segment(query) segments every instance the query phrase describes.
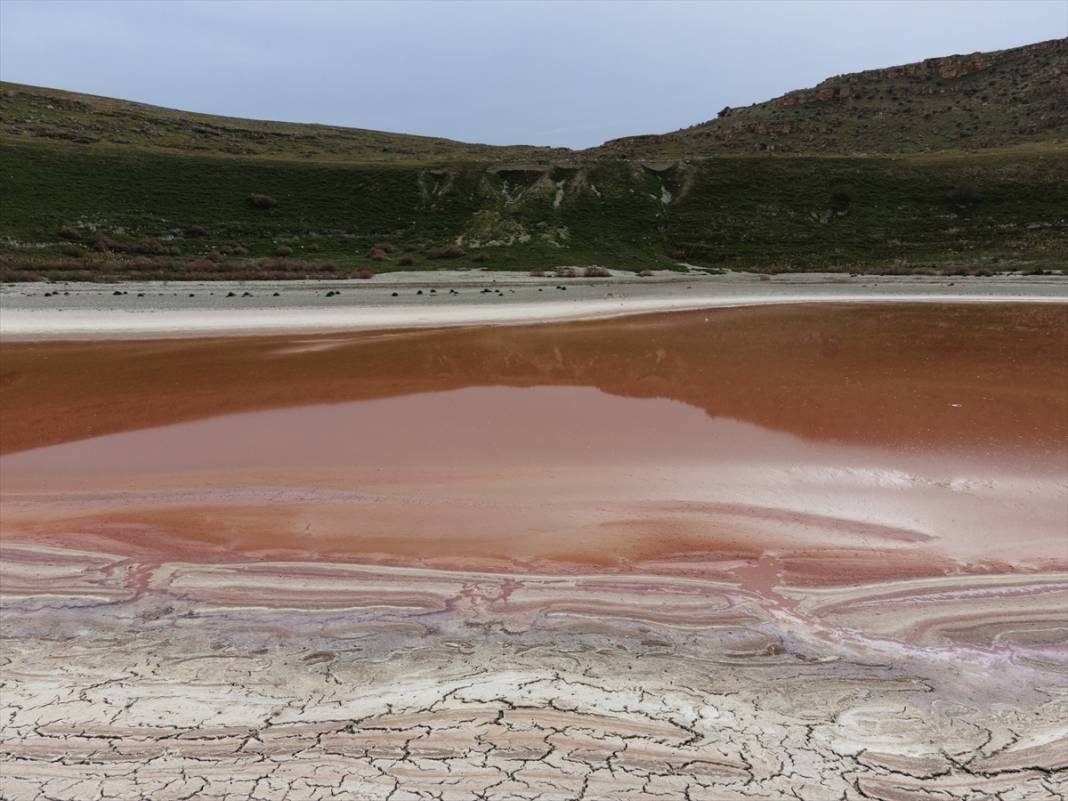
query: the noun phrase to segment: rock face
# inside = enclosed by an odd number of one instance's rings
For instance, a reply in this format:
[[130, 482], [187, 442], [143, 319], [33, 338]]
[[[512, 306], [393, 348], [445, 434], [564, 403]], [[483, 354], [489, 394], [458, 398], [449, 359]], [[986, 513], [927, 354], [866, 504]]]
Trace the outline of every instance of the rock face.
[[1002, 51], [933, 58], [911, 64], [831, 77], [812, 88], [794, 91], [773, 100], [743, 108], [724, 109], [716, 119], [666, 135], [631, 137], [609, 141], [592, 152], [650, 158], [660, 154], [709, 154], [734, 151], [771, 150], [785, 152], [902, 152], [961, 147], [993, 147], [1032, 141], [1064, 141], [1068, 127], [1068, 39], [1059, 39]]

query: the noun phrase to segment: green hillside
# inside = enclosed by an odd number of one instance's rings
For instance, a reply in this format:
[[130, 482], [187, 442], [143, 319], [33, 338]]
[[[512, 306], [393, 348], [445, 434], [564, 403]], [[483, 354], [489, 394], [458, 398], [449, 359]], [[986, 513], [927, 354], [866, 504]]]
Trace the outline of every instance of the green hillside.
[[[73, 144], [0, 143], [0, 172], [4, 179], [2, 270], [5, 281], [38, 274], [56, 278], [123, 277], [295, 276], [448, 265], [520, 269], [589, 264], [635, 269], [669, 267], [680, 261], [713, 268], [880, 270], [1058, 267], [1068, 249], [1068, 152], [1061, 148], [916, 158], [763, 158], [719, 157], [690, 162], [596, 161], [540, 167], [459, 163], [431, 168], [400, 165], [348, 165], [182, 156], [101, 148], [88, 151]], [[259, 209], [248, 201], [252, 195], [270, 196], [277, 205]], [[387, 252], [368, 255], [377, 243]]]
[[[793, 146], [754, 151], [752, 136], [734, 133], [747, 147], [707, 152], [685, 131], [648, 150], [648, 158], [612, 143], [585, 153], [524, 147], [504, 148], [350, 129], [210, 117], [83, 95], [5, 84], [0, 92], [0, 280], [345, 276], [441, 266], [525, 270], [590, 265], [639, 270], [691, 264], [711, 269], [830, 270], [873, 272], [1036, 270], [1063, 269], [1068, 249], [1068, 150], [1059, 99], [1041, 107], [1035, 70], [1064, 81], [1064, 40], [1015, 51], [939, 60], [882, 71], [940, 98], [948, 80], [1003, 82], [1004, 74], [1023, 76], [1021, 64], [1037, 65], [1016, 93], [1028, 101], [988, 94], [987, 119], [998, 109], [1022, 134], [987, 124], [986, 147], [859, 156], [832, 153], [827, 145], [796, 153]], [[934, 142], [937, 126], [912, 113], [899, 116]]]

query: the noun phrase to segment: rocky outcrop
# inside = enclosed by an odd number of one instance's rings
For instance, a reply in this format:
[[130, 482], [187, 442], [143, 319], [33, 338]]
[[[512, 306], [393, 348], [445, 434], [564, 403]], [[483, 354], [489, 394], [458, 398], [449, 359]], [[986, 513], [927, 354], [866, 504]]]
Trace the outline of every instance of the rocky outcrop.
[[997, 147], [1032, 141], [1062, 141], [1068, 128], [1068, 39], [1059, 39], [1002, 51], [932, 58], [909, 64], [830, 77], [812, 88], [793, 91], [778, 98], [744, 108], [724, 108], [716, 119], [668, 134], [614, 139], [591, 151], [596, 154], [644, 158], [708, 154], [741, 150], [836, 153], [847, 152], [897, 152], [960, 147], [963, 140], [969, 147]]

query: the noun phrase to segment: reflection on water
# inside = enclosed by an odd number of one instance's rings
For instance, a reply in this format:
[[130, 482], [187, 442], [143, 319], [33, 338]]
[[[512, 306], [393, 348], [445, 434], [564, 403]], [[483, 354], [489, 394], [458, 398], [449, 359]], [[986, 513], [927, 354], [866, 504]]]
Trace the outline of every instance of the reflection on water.
[[133, 546], [198, 558], [196, 554], [299, 555], [303, 558], [415, 560], [493, 558], [507, 562], [543, 560], [611, 565], [713, 554], [718, 561], [793, 553], [848, 554], [849, 575], [900, 570], [943, 572], [957, 559], [988, 561], [994, 557], [1044, 565], [1063, 551], [1066, 506], [1064, 461], [1037, 451], [1007, 455], [821, 442], [709, 415], [694, 406], [660, 398], [623, 398], [585, 387], [479, 387], [390, 398], [239, 413], [38, 448], [2, 457], [6, 535], [123, 551]]
[[713, 310], [579, 323], [307, 338], [284, 337], [195, 341], [6, 344], [1, 380], [6, 414], [0, 422], [4, 452], [91, 436], [235, 412], [316, 403], [332, 403], [479, 386], [586, 385], [618, 396], [680, 400], [713, 416], [740, 420], [807, 438], [918, 449], [934, 447], [988, 451], [1014, 449], [1060, 453], [1068, 430], [1068, 322], [1064, 306], [1015, 304], [915, 305], [777, 307]]

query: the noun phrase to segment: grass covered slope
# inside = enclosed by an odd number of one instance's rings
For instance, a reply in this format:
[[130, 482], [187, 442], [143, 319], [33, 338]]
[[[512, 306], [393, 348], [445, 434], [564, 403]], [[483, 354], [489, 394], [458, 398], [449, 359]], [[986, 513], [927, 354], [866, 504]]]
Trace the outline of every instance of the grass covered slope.
[[569, 151], [521, 145], [506, 147], [464, 143], [446, 139], [334, 126], [240, 119], [177, 110], [122, 100], [0, 81], [0, 134], [4, 139], [62, 141], [88, 146], [102, 144], [173, 153], [204, 154], [271, 159], [305, 159], [354, 162], [429, 161], [452, 159], [551, 158]]
[[[197, 277], [283, 277], [431, 267], [442, 264], [524, 270], [582, 263], [643, 270], [686, 262], [707, 267], [770, 270], [832, 269], [866, 271], [973, 268], [1057, 269], [1068, 249], [1068, 155], [1063, 148], [904, 158], [721, 157], [685, 162], [590, 161], [541, 166], [462, 163], [438, 166], [335, 164], [182, 156], [108, 148], [83, 149], [75, 144], [0, 143], [0, 173], [4, 178], [2, 277], [7, 280], [26, 278]], [[271, 199], [265, 207], [251, 201], [257, 196]]]
[[[692, 264], [712, 269], [892, 271], [1062, 270], [1068, 248], [1068, 144], [1065, 139], [1065, 39], [999, 53], [940, 59], [832, 80], [829, 85], [721, 116], [700, 137], [698, 129], [580, 153], [534, 148], [503, 148], [360, 130], [228, 119], [7, 83], [0, 92], [0, 279], [235, 278], [332, 277], [441, 265], [526, 270], [590, 264], [637, 270]], [[919, 110], [921, 104], [960, 102], [984, 133], [968, 153], [943, 136], [946, 118]], [[761, 115], [802, 114], [784, 130], [783, 139], [761, 151]], [[854, 103], [870, 103], [882, 140], [853, 125]], [[886, 101], [881, 87], [901, 85], [918, 97], [905, 107]], [[898, 153], [845, 155], [860, 141]], [[951, 148], [922, 152], [919, 141]]]

